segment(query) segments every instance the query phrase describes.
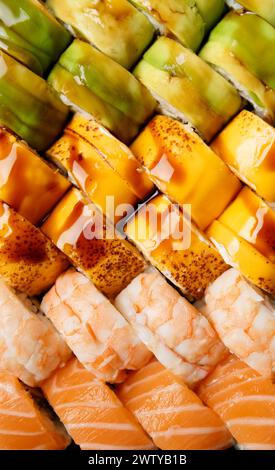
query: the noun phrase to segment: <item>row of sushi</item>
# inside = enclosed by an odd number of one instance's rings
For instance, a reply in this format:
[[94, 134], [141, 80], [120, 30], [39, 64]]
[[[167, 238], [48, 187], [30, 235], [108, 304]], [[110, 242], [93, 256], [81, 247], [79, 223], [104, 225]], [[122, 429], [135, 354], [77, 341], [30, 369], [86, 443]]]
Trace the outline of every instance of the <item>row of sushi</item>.
[[[227, 268], [225, 262], [238, 267], [248, 279], [269, 292], [274, 294], [274, 212], [248, 188], [241, 189], [240, 183], [210, 148], [206, 146], [194, 132], [168, 117], [160, 116], [155, 118], [133, 144], [132, 149], [139, 162], [129, 150], [97, 123], [77, 114], [66, 129], [63, 136], [48, 152], [48, 156], [68, 173], [72, 179], [105, 214], [109, 216], [104, 205], [108, 194], [114, 197], [116, 206], [122, 203], [134, 204], [154, 190], [149, 178], [175, 202], [191, 202], [193, 219], [202, 230], [209, 227], [207, 232], [225, 260], [217, 253], [198, 229], [193, 224], [190, 250], [174, 250], [173, 233], [169, 240], [158, 242], [158, 234], [148, 228], [142, 210], [127, 225], [127, 233], [149, 260], [165, 274], [188, 296], [195, 299], [201, 297], [205, 288]], [[89, 276], [104, 293], [110, 296], [115, 295], [144, 268], [144, 262], [140, 255], [128, 242], [120, 240], [89, 240], [83, 233], [95, 210], [76, 190], [70, 190], [43, 225], [43, 230], [74, 264]], [[69, 183], [8, 132], [1, 130], [2, 175], [1, 199], [34, 223], [40, 223], [43, 218], [69, 188]], [[274, 202], [273, 169], [274, 129], [249, 112], [243, 111], [213, 143], [213, 148], [238, 175], [262, 196]], [[9, 209], [3, 204], [3, 210], [2, 275], [16, 288], [35, 296], [49, 287], [67, 262], [60, 255], [49, 253], [48, 258], [57, 260], [45, 277], [45, 269], [40, 273], [32, 258], [48, 267], [49, 262], [41, 246], [48, 245], [36, 232], [30, 237], [33, 227], [26, 230], [25, 223], [19, 223], [18, 215], [8, 216]], [[174, 208], [168, 199], [160, 195], [147, 203], [160, 215]], [[135, 229], [137, 219], [144, 228], [143, 233]], [[142, 173], [139, 163], [146, 169], [147, 173]], [[12, 261], [8, 257], [10, 251], [14, 253]], [[99, 184], [103, 175], [106, 185]], [[246, 153], [240, 162], [240, 151]], [[15, 252], [21, 258], [15, 263]]]
[[[84, 39], [89, 42], [102, 52], [127, 69], [132, 68], [140, 58], [142, 54], [150, 45], [156, 32], [160, 34], [175, 39], [184, 46], [194, 51], [200, 48], [207, 34], [218, 22], [226, 12], [226, 3], [231, 7], [242, 13], [247, 9], [255, 13], [275, 27], [275, 17], [274, 0], [245, 0], [238, 3], [233, 0], [166, 0], [109, 0], [108, 2], [84, 0], [46, 0], [46, 7], [40, 2], [36, 0], [21, 0], [20, 5], [14, 0], [1, 0], [1, 28], [0, 32], [1, 48], [5, 50], [36, 73], [41, 75], [45, 74], [72, 40], [72, 35]], [[48, 11], [51, 10], [60, 23]], [[65, 25], [66, 29], [62, 26], [61, 22]]]
[[[84, 449], [103, 448], [149, 448], [155, 446], [165, 449], [197, 448], [202, 449], [224, 448], [232, 444], [232, 438], [211, 407], [226, 424], [241, 448], [274, 448], [272, 405], [274, 400], [274, 308], [270, 300], [254, 289], [235, 271], [222, 264], [224, 273], [207, 291], [204, 302], [198, 305], [203, 315], [152, 269], [146, 270], [142, 257], [126, 240], [116, 239], [91, 240], [84, 236], [84, 231], [91, 218], [90, 205], [78, 190], [60, 184], [65, 180], [12, 135], [3, 130], [2, 134], [8, 150], [6, 157], [13, 156], [17, 177], [26, 174], [37, 180], [31, 166], [36, 163], [42, 174], [46, 167], [51, 189], [55, 180], [60, 193], [70, 189], [41, 228], [67, 256], [87, 277], [72, 270], [58, 277], [68, 264], [67, 260], [38, 229], [6, 204], [2, 202], [2, 224], [1, 253], [3, 257], [1, 274], [13, 287], [30, 295], [38, 295], [57, 280], [55, 285], [44, 298], [40, 314], [37, 303], [2, 284], [2, 317], [1, 368], [9, 372], [3, 382], [5, 410], [2, 416], [9, 416], [11, 441], [3, 438], [2, 448], [64, 448], [68, 443], [68, 437], [54, 427], [45, 414], [31, 399], [31, 393], [15, 377], [32, 387], [40, 385], [47, 398], [73, 438]], [[212, 374], [221, 376], [222, 384], [224, 367], [226, 380], [231, 369], [237, 385], [229, 388], [229, 396], [224, 408], [212, 401]], [[32, 428], [27, 433], [18, 422], [18, 413], [13, 410], [14, 402], [7, 399], [5, 380], [11, 381], [28, 409], [20, 410], [20, 420], [32, 417]], [[28, 197], [22, 207], [32, 216], [30, 197], [39, 199], [39, 186], [31, 194], [32, 186], [26, 182], [22, 187], [21, 198], [25, 187]], [[84, 123], [82, 117], [76, 116], [89, 137], [102, 129], [93, 122]], [[199, 267], [191, 250], [187, 264], [177, 263], [187, 268], [185, 277], [191, 287], [189, 270]], [[194, 227], [197, 243], [203, 242], [212, 256], [219, 256], [198, 230]], [[149, 382], [149, 390], [144, 392], [144, 378], [157, 368], [157, 382]], [[131, 394], [132, 384], [141, 377], [140, 401]], [[125, 382], [116, 389], [121, 402], [105, 383]], [[8, 188], [14, 189], [13, 172], [6, 171]], [[113, 299], [120, 292], [113, 305], [96, 289], [89, 276], [99, 289]], [[129, 409], [151, 437], [153, 444], [137, 424]], [[190, 388], [195, 390], [211, 408], [206, 408]], [[106, 143], [118, 141], [105, 132]], [[125, 430], [117, 437], [112, 436], [114, 429]], [[204, 382], [210, 385], [210, 399], [204, 388]], [[255, 409], [253, 400], [265, 403]], [[174, 251], [172, 256], [181, 256], [184, 252]], [[152, 426], [151, 415], [159, 417]], [[194, 276], [194, 280], [203, 274], [201, 269]], [[68, 362], [72, 349], [76, 357]], [[39, 224], [44, 215], [35, 215]], [[161, 376], [163, 380], [163, 391], [158, 383]], [[171, 262], [171, 252], [163, 262]], [[107, 419], [106, 414], [111, 407], [112, 415]], [[138, 370], [127, 378], [129, 370]], [[237, 357], [229, 356], [226, 347]], [[148, 365], [153, 353], [156, 359]], [[137, 164], [132, 156], [128, 162]], [[121, 292], [134, 276], [133, 282]], [[121, 169], [127, 169], [120, 159]], [[247, 401], [253, 405], [241, 407]], [[51, 323], [43, 316], [42, 311], [50, 319]], [[219, 274], [214, 271], [212, 281]], [[44, 403], [39, 394], [38, 403]], [[42, 211], [49, 211], [41, 204]], [[14, 440], [15, 433], [20, 439]]]
[[[157, 268], [191, 300], [199, 300], [208, 286], [231, 265], [239, 270], [250, 281], [271, 295], [275, 293], [274, 237], [275, 218], [272, 206], [275, 200], [274, 187], [274, 128], [249, 111], [242, 111], [208, 147], [189, 127], [169, 117], [156, 116], [137, 138], [129, 149], [95, 121], [80, 114], [75, 115], [60, 138], [47, 152], [48, 159], [55, 163], [76, 187], [72, 188], [71, 184], [57, 169], [44, 161], [33, 151], [3, 127], [0, 132], [0, 153], [1, 245], [0, 274], [17, 289], [30, 295], [39, 295], [47, 290], [66, 266], [67, 261], [60, 252], [67, 256], [72, 264], [86, 274], [104, 294], [113, 299], [146, 266], [144, 258]], [[191, 204], [192, 220], [174, 204]], [[49, 238], [60, 251], [56, 253], [52, 247], [45, 256], [43, 247], [49, 245]], [[126, 227], [124, 223], [125, 207], [139, 210], [128, 215]], [[118, 229], [123, 229], [138, 249], [133, 246]], [[236, 174], [240, 177], [246, 185], [242, 185]], [[42, 231], [48, 238], [42, 240]], [[41, 227], [41, 232], [31, 224]], [[111, 196], [112, 205], [107, 204]], [[155, 194], [157, 188], [161, 193]]]
[[[43, 76], [72, 40], [72, 35], [82, 38], [89, 42], [102, 52], [129, 70], [138, 60], [144, 51], [152, 41], [156, 30], [162, 34], [173, 35], [184, 45], [196, 51], [202, 41], [206, 32], [210, 30], [220, 18], [225, 9], [225, 4], [223, 0], [202, 0], [196, 1], [184, 0], [152, 1], [146, 2], [140, 1], [115, 0], [91, 2], [90, 0], [48, 0], [45, 7], [42, 3], [36, 0], [21, 0], [20, 5], [14, 0], [1, 0], [1, 29], [0, 33], [1, 47], [36, 73]], [[49, 9], [53, 12], [55, 16], [65, 24], [66, 29], [50, 14]], [[148, 18], [148, 10], [152, 11], [152, 17]]]
[[[53, 423], [40, 392], [31, 388], [39, 386], [74, 440], [83, 449], [131, 448], [194, 449], [223, 449], [233, 444], [232, 435], [242, 449], [274, 449], [274, 307], [270, 299], [252, 286], [226, 263], [238, 268], [248, 280], [274, 295], [274, 213], [268, 205], [274, 203], [274, 129], [249, 111], [242, 111], [214, 141], [212, 151], [191, 128], [165, 116], [156, 116], [129, 149], [106, 130], [103, 125], [125, 142], [131, 141], [156, 109], [190, 123], [206, 141], [210, 141], [245, 104], [228, 82], [185, 46], [198, 49], [173, 30], [173, 39], [160, 37], [146, 53], [134, 72], [147, 89], [127, 70], [98, 50], [111, 54], [92, 38], [95, 48], [77, 38], [63, 54], [49, 76], [49, 86], [38, 74], [45, 74], [72, 40], [67, 31], [48, 14], [41, 3], [31, 0], [17, 2], [2, 0], [0, 4], [6, 48], [2, 46], [0, 87], [1, 95], [0, 121], [39, 151], [47, 149], [47, 157], [57, 164], [84, 193], [72, 188], [69, 182], [6, 129], [1, 129], [0, 250], [1, 300], [1, 390], [1, 448], [65, 448], [70, 441], [63, 427]], [[246, 99], [252, 101], [261, 116], [273, 123], [274, 102], [272, 59], [267, 66], [275, 30], [257, 15], [229, 13], [221, 22], [202, 51], [210, 54], [207, 60], [229, 77]], [[127, 224], [126, 233], [148, 259], [191, 300], [205, 299], [193, 307], [153, 268], [149, 269], [140, 252], [112, 228], [106, 196], [113, 196], [116, 208], [121, 204], [135, 205], [154, 193], [154, 184], [169, 197], [159, 195], [150, 200]], [[177, 223], [190, 226], [191, 243], [188, 249], [180, 250], [173, 233], [163, 242], [143, 214], [149, 205], [161, 220], [175, 210], [172, 202], [192, 203], [192, 225], [183, 212], [177, 215]], [[56, 15], [76, 29], [84, 2], [49, 2]], [[199, 10], [205, 24], [203, 33], [220, 18], [224, 2], [211, 1], [214, 14], [206, 27], [207, 2], [197, 1], [189, 11], [187, 26]], [[130, 21], [124, 8], [129, 8], [150, 36], [152, 29], [146, 18], [126, 2], [116, 2], [116, 25], [121, 25], [121, 17]], [[103, 237], [90, 239], [86, 234], [103, 211], [105, 217]], [[21, 36], [34, 46], [27, 53], [38, 58], [36, 70], [23, 60]], [[115, 16], [99, 1], [93, 12], [104, 23]], [[149, 11], [170, 16], [171, 2], [156, 2]], [[97, 121], [77, 113], [64, 130], [68, 115], [68, 106], [92, 115]], [[37, 57], [36, 45], [46, 43], [45, 56]], [[81, 23], [81, 32], [88, 31], [92, 15], [85, 12], [86, 29]], [[52, 287], [41, 303], [30, 297], [44, 293]], [[241, 185], [222, 159], [242, 181], [260, 195]], [[252, 50], [252, 38], [259, 37], [259, 50]], [[210, 51], [216, 57], [223, 56], [225, 63], [214, 63]], [[153, 38], [153, 32], [146, 45], [140, 44], [139, 56]], [[61, 18], [67, 6], [72, 19]], [[124, 41], [130, 45], [129, 22]], [[79, 271], [67, 270], [70, 261]], [[119, 384], [113, 391], [105, 382]], [[117, 213], [115, 221], [123, 217], [123, 213]], [[137, 220], [144, 230], [136, 230]], [[62, 103], [51, 88], [59, 93]]]
[[[92, 116], [125, 143], [131, 143], [141, 128], [156, 111], [189, 123], [205, 141], [210, 142], [234, 116], [248, 103], [253, 106], [256, 112], [271, 124], [275, 122], [275, 72], [273, 56], [275, 41], [275, 29], [269, 22], [254, 13], [230, 11], [215, 27], [198, 55], [191, 48], [196, 49], [191, 38], [184, 40], [177, 32], [181, 27], [200, 41], [194, 24], [198, 24], [203, 36], [218, 20], [223, 12], [224, 2], [219, 0], [206, 1], [136, 2], [142, 11], [148, 8], [154, 24], [159, 23], [154, 16], [162, 18], [167, 27], [168, 36], [160, 36], [151, 44], [154, 29], [146, 16], [125, 0], [89, 4], [87, 0], [75, 2], [52, 0], [47, 2], [59, 19], [64, 21], [78, 35], [76, 39], [50, 14], [44, 5], [36, 0], [25, 0], [19, 4], [14, 0], [2, 0], [0, 4], [0, 63], [1, 67], [0, 86], [1, 99], [0, 122], [16, 133], [38, 151], [44, 151], [53, 143], [64, 128], [70, 110], [80, 110]], [[124, 67], [129, 60], [119, 60], [117, 55], [130, 56], [135, 64], [139, 59], [132, 51], [141, 54], [146, 48], [143, 57], [131, 71]], [[37, 67], [44, 71], [47, 81], [38, 74]], [[39, 63], [38, 67], [32, 55]]]
[[[223, 275], [206, 291], [205, 302], [198, 304], [203, 316], [153, 269], [145, 270], [146, 265], [138, 251], [127, 241], [119, 237], [115, 239], [91, 240], [84, 236], [84, 231], [91, 218], [91, 206], [77, 189], [72, 189], [62, 176], [54, 172], [27, 147], [7, 131], [1, 130], [7, 151], [6, 156], [11, 165], [2, 165], [6, 170], [6, 194], [15, 197], [15, 176], [27, 178], [16, 201], [31, 219], [34, 196], [39, 200], [40, 185], [32, 192], [30, 178], [37, 180], [31, 165], [36, 164], [42, 175], [45, 170], [49, 180], [48, 192], [57, 187], [57, 199], [69, 189], [40, 230], [6, 204], [2, 202], [1, 274], [15, 291], [2, 284], [1, 367], [5, 372], [3, 379], [4, 418], [9, 417], [10, 441], [4, 437], [1, 446], [5, 448], [64, 448], [69, 442], [63, 428], [53, 426], [44, 408], [35, 404], [44, 402], [35, 390], [35, 401], [30, 400], [32, 392], [17, 381], [16, 376], [30, 387], [40, 385], [47, 398], [73, 438], [84, 449], [115, 448], [211, 449], [225, 448], [233, 443], [229, 430], [241, 448], [274, 448], [273, 424], [274, 380], [274, 307], [269, 299], [249, 285], [235, 270], [229, 270], [220, 258]], [[173, 263], [171, 256], [180, 256], [175, 275], [181, 266], [185, 267], [186, 293], [192, 284], [190, 278], [198, 264], [193, 247], [184, 265], [183, 251], [171, 251], [172, 243], [167, 257], [162, 257], [162, 264]], [[220, 377], [222, 390], [232, 368], [232, 383], [224, 407], [212, 400], [212, 388]], [[218, 254], [194, 225], [195, 246], [202, 242], [206, 247], [201, 252], [205, 260], [218, 259]], [[17, 403], [25, 403], [26, 409], [20, 409], [20, 426], [13, 401], [7, 399], [6, 379], [20, 395]], [[75, 116], [90, 139], [94, 132], [99, 139], [101, 127], [91, 121], [84, 123], [82, 117]], [[55, 287], [44, 297], [39, 313], [39, 304], [17, 293], [22, 291], [30, 295], [39, 295], [56, 281]], [[156, 383], [148, 378], [149, 391], [144, 390], [144, 378], [156, 369], [158, 374]], [[68, 257], [87, 277], [72, 270], [62, 275], [68, 264]], [[140, 399], [131, 394], [132, 386], [141, 377]], [[35, 215], [38, 226], [50, 207], [37, 204], [45, 213]], [[115, 390], [121, 402], [105, 383], [124, 382]], [[33, 428], [22, 429], [22, 419], [31, 417]], [[205, 278], [206, 286], [221, 274], [214, 270], [211, 277]], [[107, 144], [116, 141], [106, 130], [103, 134]], [[57, 250], [43, 232], [66, 254], [67, 259]], [[98, 291], [95, 285], [113, 300], [113, 305]], [[200, 267], [193, 279], [202, 279], [203, 272]], [[120, 174], [128, 168], [120, 158]], [[200, 298], [205, 290], [201, 286], [194, 298]], [[113, 429], [125, 430], [115, 439]], [[133, 156], [125, 161], [138, 166]], [[243, 188], [252, 197], [259, 199], [251, 190]], [[255, 407], [254, 402], [264, 402], [263, 407]], [[106, 413], [111, 407], [112, 415], [107, 420]], [[199, 394], [208, 408], [199, 400], [194, 391]], [[274, 213], [262, 202], [269, 215]], [[98, 395], [103, 395], [103, 402], [98, 403]], [[77, 359], [69, 359], [72, 350]], [[152, 354], [157, 358], [148, 364]], [[108, 151], [100, 146], [102, 155]], [[21, 199], [25, 189], [28, 197]], [[128, 370], [138, 370], [128, 376]], [[159, 381], [161, 376], [163, 380], [163, 390]], [[7, 434], [4, 421], [3, 436]], [[41, 313], [47, 314], [52, 324]], [[136, 419], [148, 434], [143, 432]], [[229, 349], [235, 356], [229, 356]], [[96, 397], [96, 404], [90, 397]], [[72, 134], [77, 137], [76, 129]]]
[[[158, 271], [151, 267], [134, 279], [111, 303], [87, 277], [71, 268], [58, 277], [55, 284], [44, 297], [41, 304], [14, 290], [1, 281], [0, 396], [0, 448], [5, 449], [63, 449], [70, 443], [69, 434], [82, 449], [196, 449], [225, 449], [235, 443], [242, 449], [275, 449], [274, 422], [275, 418], [274, 349], [275, 325], [274, 304], [256, 288], [252, 287], [236, 270], [230, 269], [208, 287], [203, 302], [196, 306], [191, 304], [172, 287]], [[45, 406], [44, 398], [38, 386], [43, 392], [56, 415]], [[107, 383], [116, 384], [111, 389]]]

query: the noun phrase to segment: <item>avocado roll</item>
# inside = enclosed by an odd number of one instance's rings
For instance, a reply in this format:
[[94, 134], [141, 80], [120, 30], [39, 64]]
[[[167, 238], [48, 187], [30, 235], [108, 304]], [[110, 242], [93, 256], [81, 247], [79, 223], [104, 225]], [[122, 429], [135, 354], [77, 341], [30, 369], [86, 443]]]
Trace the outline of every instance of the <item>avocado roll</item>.
[[197, 1], [191, 0], [131, 0], [133, 4], [143, 12], [147, 16], [158, 31], [163, 35], [176, 39], [185, 46], [193, 50], [197, 50], [202, 42], [207, 31], [217, 23], [220, 18], [225, 7], [224, 0], [199, 0]]
[[253, 12], [257, 14], [267, 21], [273, 26], [275, 27], [275, 0], [238, 0], [238, 3], [234, 0], [226, 0], [228, 5], [233, 8], [239, 11], [246, 9]]
[[148, 88], [159, 103], [159, 111], [164, 114], [190, 124], [206, 141], [210, 141], [232, 117], [236, 114], [243, 104], [239, 95], [232, 85], [193, 52], [170, 38], [160, 37], [145, 54], [142, 60], [135, 69], [134, 74]]
[[209, 40], [200, 52], [200, 56], [208, 62], [233, 83], [242, 95], [245, 98], [252, 104], [259, 115], [271, 123], [275, 123], [275, 64], [274, 60], [275, 38], [275, 29], [268, 23], [257, 15], [249, 13], [241, 14], [234, 12], [230, 12], [216, 27], [211, 34]]
[[39, 151], [43, 151], [51, 145], [61, 131], [66, 121], [68, 113], [68, 109], [61, 101], [51, 90], [46, 81], [31, 71], [4, 52], [0, 50], [0, 125], [4, 126], [10, 129], [23, 139], [27, 141], [32, 147]]
[[139, 128], [152, 114], [156, 106], [155, 100], [147, 90], [133, 75], [120, 65], [90, 45], [80, 40], [76, 39], [62, 55], [58, 63], [52, 71], [48, 79], [49, 84], [57, 91], [63, 101], [77, 110], [81, 109], [93, 117], [101, 124], [106, 127], [119, 138], [123, 141], [130, 141], [138, 132]]
[[42, 75], [43, 72], [41, 63], [37, 56], [36, 52], [35, 47], [30, 44], [14, 32], [9, 28], [0, 20], [0, 48], [8, 54], [39, 75]]
[[43, 75], [49, 68], [51, 64], [55, 62], [71, 41], [71, 35], [49, 12], [45, 6], [38, 0], [7, 0], [0, 0], [0, 47], [39, 75]]
[[145, 49], [149, 46], [154, 34], [154, 28], [145, 16], [143, 15], [126, 0], [92, 1], [94, 0], [48, 0], [47, 5], [60, 20], [67, 24], [75, 36], [88, 41], [108, 56], [126, 68], [131, 68], [138, 60]]
[[195, 2], [198, 9], [200, 13], [203, 18], [206, 25], [206, 30], [207, 32], [211, 30], [219, 20], [226, 11], [226, 7], [225, 2], [224, 0], [196, 0]]

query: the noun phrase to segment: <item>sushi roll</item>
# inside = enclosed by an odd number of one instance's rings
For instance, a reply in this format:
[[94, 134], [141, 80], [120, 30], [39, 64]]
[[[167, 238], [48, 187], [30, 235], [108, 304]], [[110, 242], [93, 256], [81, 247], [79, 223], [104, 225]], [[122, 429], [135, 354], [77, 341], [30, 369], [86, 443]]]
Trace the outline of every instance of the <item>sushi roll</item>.
[[60, 252], [56, 248], [46, 236], [41, 231], [12, 209], [7, 204], [0, 202], [0, 275], [6, 282], [11, 287], [30, 296], [36, 296], [42, 294], [52, 286], [59, 275], [68, 268], [68, 262], [65, 256]]
[[75, 266], [89, 278], [101, 292], [111, 298], [118, 294], [137, 275], [145, 269], [145, 262], [138, 250], [116, 232], [114, 228], [104, 217], [97, 207], [89, 201], [76, 189], [72, 189], [60, 202], [42, 226], [42, 230], [60, 250], [64, 252]]
[[120, 401], [108, 386], [94, 377], [92, 373], [86, 370], [76, 359], [72, 359], [64, 368], [60, 369], [42, 385], [43, 391], [52, 407], [64, 424], [69, 433], [82, 450], [144, 450], [155, 449], [155, 446], [136, 420]]
[[213, 222], [216, 217], [220, 215], [241, 188], [238, 178], [234, 176], [222, 161], [190, 128], [171, 118], [164, 116], [156, 116], [148, 125], [131, 146], [132, 151], [140, 163], [145, 167], [148, 174], [152, 180], [161, 191], [166, 194], [175, 202], [179, 204], [192, 204], [192, 218], [202, 231]]
[[0, 370], [6, 370], [15, 375], [26, 384], [32, 387], [36, 387], [53, 373], [55, 369], [64, 365], [70, 357], [71, 353], [65, 342], [64, 342], [48, 319], [42, 314], [37, 303], [23, 294], [20, 294], [8, 286], [0, 278], [0, 307], [1, 311], [0, 322]]
[[37, 74], [42, 75], [49, 69], [50, 65], [54, 63], [69, 44], [71, 40], [71, 35], [49, 12], [45, 6], [38, 0], [20, 0], [20, 5], [17, 0], [1, 0], [0, 5], [0, 48], [28, 67]]
[[82, 364], [97, 377], [101, 380], [111, 383], [123, 382], [127, 375], [127, 370], [138, 370], [151, 359], [152, 355], [138, 338], [129, 324], [110, 302], [96, 288], [85, 276], [73, 269], [71, 269], [58, 278], [54, 286], [44, 297], [41, 305], [41, 309], [53, 323]]
[[218, 415], [202, 403], [200, 399], [178, 378], [169, 372], [157, 361], [153, 360], [141, 370], [131, 374], [127, 380], [119, 387], [117, 392], [118, 396], [125, 406], [134, 414], [148, 434], [150, 435], [157, 447], [163, 450], [221, 450], [230, 447], [233, 442], [231, 435]]
[[47, 5], [59, 19], [66, 23], [75, 35], [80, 38], [85, 39], [115, 61], [128, 69], [133, 66], [150, 43], [154, 34], [154, 29], [150, 22], [126, 0], [117, 0], [99, 1], [95, 2], [92, 0], [47, 0]]
[[132, 192], [134, 192], [139, 199], [145, 199], [153, 190], [153, 186], [150, 182], [148, 177], [142, 172], [138, 162], [127, 146], [126, 146], [112, 135], [107, 130], [92, 119], [88, 121], [82, 114], [76, 113], [66, 129], [69, 134], [77, 134], [94, 146], [102, 155], [111, 167], [122, 179], [128, 183]]
[[275, 264], [263, 255], [249, 243], [221, 222], [217, 220], [211, 224], [207, 231], [207, 234], [212, 242], [217, 247], [225, 262], [229, 265], [240, 271], [249, 281], [265, 291], [273, 295], [275, 294]]
[[160, 37], [143, 56], [143, 60], [138, 64], [134, 71], [134, 75], [146, 86], [159, 103], [158, 109], [161, 113], [180, 120], [191, 125], [208, 143], [241, 108], [243, 104], [239, 95], [233, 86], [205, 62], [190, 50], [170, 38]]
[[247, 187], [245, 187], [223, 213], [218, 220], [228, 227], [250, 244], [271, 262], [275, 264], [275, 213], [266, 203]]
[[64, 450], [70, 443], [71, 439], [67, 434], [63, 426], [49, 409], [45, 407], [40, 398], [37, 401], [37, 392], [26, 387], [13, 375], [8, 372], [1, 370], [0, 373], [0, 450]]
[[196, 1], [184, 0], [131, 0], [134, 5], [142, 11], [149, 18], [151, 22], [161, 34], [174, 38], [190, 49], [197, 50], [202, 42], [206, 33], [219, 19], [224, 11], [225, 5], [224, 0], [200, 0]]
[[275, 0], [238, 0], [238, 3], [234, 0], [226, 0], [228, 5], [233, 8], [239, 11], [243, 11], [244, 8], [253, 12], [260, 16], [267, 21], [275, 28]]
[[225, 1], [223, 0], [195, 0], [195, 2], [206, 25], [206, 32], [208, 32], [213, 28], [220, 18], [225, 13], [226, 9]]
[[200, 57], [212, 65], [222, 74], [234, 84], [244, 98], [248, 100], [254, 107], [258, 115], [272, 124], [275, 122], [275, 69], [273, 53], [275, 45], [275, 29], [268, 23], [257, 15], [249, 13], [241, 14], [234, 12], [230, 12], [214, 29], [211, 33], [208, 41], [200, 53]]
[[137, 134], [139, 129], [153, 113], [157, 103], [146, 89], [132, 74], [94, 47], [76, 38], [68, 49], [62, 54], [58, 62], [49, 75], [48, 82], [56, 91], [65, 104], [70, 104], [75, 111], [81, 109], [108, 129], [121, 140], [127, 143]]
[[127, 235], [138, 247], [146, 258], [170, 280], [174, 285], [178, 287], [189, 300], [200, 299], [206, 288], [210, 284], [228, 268], [222, 257], [201, 231], [197, 229], [195, 225], [190, 222], [190, 212], [183, 213], [180, 207], [171, 203], [165, 196], [160, 195], [153, 198], [136, 213], [127, 223], [125, 229]]
[[198, 310], [179, 294], [173, 287], [168, 284], [163, 276], [153, 268], [150, 268], [132, 281], [130, 285], [119, 294], [115, 301], [115, 306], [133, 326], [140, 338], [166, 368], [176, 375], [180, 376], [185, 383], [192, 387], [201, 380], [224, 358], [227, 353], [226, 349], [220, 341], [214, 330], [206, 318], [200, 314]]
[[[66, 128], [62, 137], [47, 152], [48, 157], [67, 173], [72, 182], [82, 190], [102, 211], [106, 216], [113, 217], [115, 211], [115, 222], [119, 221], [124, 215], [125, 207], [134, 208], [139, 201], [146, 199], [154, 190], [153, 184], [148, 177], [142, 170], [140, 165], [128, 148], [114, 137], [104, 128], [95, 121], [86, 119], [83, 115], [77, 114]], [[108, 207], [111, 198], [113, 202], [112, 207]]]
[[229, 356], [224, 362], [217, 366], [216, 370], [200, 384], [197, 392], [202, 401], [212, 408], [226, 424], [229, 430], [237, 442], [240, 450], [275, 450], [275, 386], [270, 379], [262, 377], [240, 360], [233, 356]]
[[270, 203], [275, 203], [275, 187], [274, 183], [275, 175], [275, 131], [273, 127], [251, 112], [244, 110], [228, 125], [212, 143], [212, 148], [225, 162], [238, 177]]
[[255, 370], [260, 374], [271, 379], [275, 379], [275, 307], [268, 297], [266, 296], [258, 289], [249, 284], [241, 275], [238, 271], [232, 269], [227, 271], [215, 281], [212, 285], [207, 288], [205, 295], [205, 305], [203, 312], [212, 324], [219, 335], [221, 339], [231, 352], [250, 367]]
[[253, 192], [249, 188], [245, 187], [237, 197], [220, 217], [220, 218], [211, 225], [207, 231], [209, 237], [217, 247], [224, 258], [230, 265], [238, 269], [248, 280], [274, 296], [275, 290], [275, 254], [274, 245], [275, 223], [275, 215], [271, 208]]
[[46, 81], [31, 71], [4, 52], [0, 50], [0, 66], [1, 70], [0, 81], [0, 93], [1, 97], [0, 110], [0, 125], [9, 128], [28, 143], [32, 147], [39, 151], [44, 151], [50, 146], [60, 133], [66, 121], [68, 114], [68, 109], [50, 88]]
[[[38, 50], [24, 39], [12, 30], [0, 19], [0, 45], [0, 49], [4, 51], [9, 55], [24, 65], [35, 73], [39, 75], [43, 75], [43, 66], [40, 59], [44, 62], [45, 58], [43, 56], [38, 58], [37, 55], [40, 55]], [[0, 17], [1, 19], [1, 11], [0, 13]]]
[[25, 218], [35, 225], [42, 221], [45, 217], [71, 186], [64, 177], [52, 167], [48, 165], [23, 142], [18, 139], [4, 128], [0, 128], [0, 199], [9, 205]]

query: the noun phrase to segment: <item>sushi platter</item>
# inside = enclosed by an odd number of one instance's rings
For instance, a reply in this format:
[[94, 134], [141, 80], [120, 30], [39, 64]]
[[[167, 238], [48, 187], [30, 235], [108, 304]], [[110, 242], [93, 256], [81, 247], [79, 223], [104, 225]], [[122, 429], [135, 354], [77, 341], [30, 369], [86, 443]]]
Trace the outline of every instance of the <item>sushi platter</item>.
[[0, 0], [0, 450], [156, 451], [227, 450], [275, 450], [275, 14], [275, 0], [231, 1], [213, 0]]

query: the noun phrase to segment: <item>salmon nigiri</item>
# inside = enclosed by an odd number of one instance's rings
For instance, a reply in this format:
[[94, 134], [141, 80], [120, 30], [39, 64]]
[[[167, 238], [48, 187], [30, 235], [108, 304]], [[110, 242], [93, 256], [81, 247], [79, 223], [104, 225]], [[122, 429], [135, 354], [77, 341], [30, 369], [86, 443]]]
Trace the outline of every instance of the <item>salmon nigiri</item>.
[[230, 350], [234, 354], [240, 359], [245, 362], [263, 376], [275, 378], [275, 306], [266, 295], [243, 278], [239, 272], [234, 269], [230, 269], [221, 276], [206, 290], [205, 299], [204, 313], [215, 328], [223, 342]]
[[154, 442], [160, 449], [167, 450], [220, 450], [231, 446], [233, 441], [231, 436], [226, 427], [216, 413], [202, 403], [200, 399], [183, 382], [168, 371], [156, 360], [153, 360], [141, 370], [133, 373], [129, 377], [118, 389], [118, 396], [127, 408], [136, 416], [143, 427], [152, 438]]
[[152, 354], [140, 340], [130, 325], [105, 296], [99, 292], [92, 282], [82, 274], [71, 268], [59, 277], [54, 286], [44, 298], [41, 305], [42, 311], [49, 317], [77, 357], [84, 366], [100, 379], [111, 383], [123, 381], [126, 377], [126, 370], [136, 370], [142, 367], [152, 358]]
[[134, 450], [139, 449], [143, 450], [155, 448], [151, 440], [145, 433], [135, 418], [123, 405], [112, 390], [104, 383], [95, 378], [93, 374], [85, 369], [76, 359], [72, 359], [65, 367], [56, 371], [54, 375], [43, 384], [42, 388], [49, 402], [62, 421], [75, 442], [84, 450]]
[[0, 370], [0, 450], [61, 450], [67, 447], [70, 443], [70, 439], [65, 430], [59, 421], [53, 420], [51, 415], [46, 409], [38, 406], [31, 394], [15, 376], [7, 372]]
[[255, 371], [234, 356], [231, 356], [218, 366], [213, 373], [200, 384], [197, 391], [201, 399], [216, 412], [227, 425], [230, 431], [238, 443], [240, 449], [249, 450], [275, 450], [275, 386], [270, 379], [262, 377]]
[[207, 319], [172, 287], [158, 271], [153, 268], [149, 268], [143, 273], [136, 277], [117, 297], [115, 301], [116, 306], [133, 326], [142, 340], [164, 366], [183, 379], [187, 385], [192, 386], [204, 378], [227, 353], [226, 349]]
[[71, 352], [50, 321], [41, 313], [37, 304], [33, 301], [22, 294], [17, 294], [15, 290], [8, 286], [0, 279], [0, 369], [6, 370], [20, 378], [23, 382], [32, 387], [38, 386], [40, 382], [45, 379], [58, 367], [64, 365], [71, 355]]

